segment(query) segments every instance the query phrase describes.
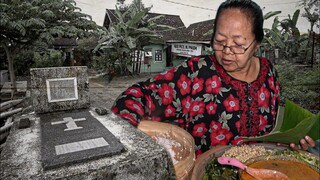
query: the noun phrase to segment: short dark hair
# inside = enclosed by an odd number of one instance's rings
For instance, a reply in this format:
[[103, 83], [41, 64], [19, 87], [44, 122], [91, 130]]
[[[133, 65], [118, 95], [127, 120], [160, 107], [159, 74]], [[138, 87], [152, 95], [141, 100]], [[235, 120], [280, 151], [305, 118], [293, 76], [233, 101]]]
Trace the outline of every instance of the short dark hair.
[[259, 5], [254, 2], [250, 0], [227, 0], [221, 4], [218, 9], [217, 12], [214, 22], [213, 32], [211, 42], [212, 43], [214, 37], [216, 32], [216, 25], [220, 15], [224, 10], [233, 8], [240, 9], [243, 13], [247, 15], [247, 17], [251, 19], [252, 30], [254, 35], [255, 35], [255, 40], [260, 43], [261, 43], [264, 37], [263, 24], [264, 19], [263, 15], [262, 10]]

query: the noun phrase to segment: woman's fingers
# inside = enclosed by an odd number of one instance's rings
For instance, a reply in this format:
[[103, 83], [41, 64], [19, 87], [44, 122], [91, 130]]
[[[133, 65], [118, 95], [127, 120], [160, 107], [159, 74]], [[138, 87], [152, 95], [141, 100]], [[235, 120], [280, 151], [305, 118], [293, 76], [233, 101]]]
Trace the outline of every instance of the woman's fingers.
[[305, 139], [309, 145], [309, 147], [314, 147], [316, 144], [315, 140], [314, 140], [310, 137], [309, 136], [305, 136]]
[[295, 143], [290, 143], [290, 147], [293, 149], [297, 150], [301, 149], [301, 146], [299, 145], [293, 144]]
[[311, 138], [309, 136], [305, 136], [305, 138], [300, 140], [300, 144], [298, 145], [297, 145], [293, 143], [290, 144], [290, 147], [293, 149], [299, 150], [298, 149], [306, 150], [311, 147], [314, 147], [315, 145], [315, 141]]

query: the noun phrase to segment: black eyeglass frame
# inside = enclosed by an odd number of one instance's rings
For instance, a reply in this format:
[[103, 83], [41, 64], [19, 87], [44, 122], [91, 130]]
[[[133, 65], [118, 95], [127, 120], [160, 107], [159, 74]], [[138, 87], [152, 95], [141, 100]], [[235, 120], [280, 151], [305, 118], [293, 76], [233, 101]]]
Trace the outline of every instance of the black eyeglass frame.
[[[214, 40], [213, 40], [212, 44], [212, 48], [216, 51], [221, 51], [223, 52], [227, 46], [233, 54], [245, 54], [245, 53], [251, 46], [256, 40], [254, 39], [250, 44], [249, 46], [245, 48], [246, 47], [240, 46], [229, 46], [223, 45], [219, 43]], [[239, 47], [243, 48], [244, 51], [241, 53], [235, 53], [233, 49], [231, 48], [233, 47]], [[217, 43], [219, 44], [217, 45], [221, 45], [223, 47], [222, 50], [217, 50], [214, 48], [214, 44]]]

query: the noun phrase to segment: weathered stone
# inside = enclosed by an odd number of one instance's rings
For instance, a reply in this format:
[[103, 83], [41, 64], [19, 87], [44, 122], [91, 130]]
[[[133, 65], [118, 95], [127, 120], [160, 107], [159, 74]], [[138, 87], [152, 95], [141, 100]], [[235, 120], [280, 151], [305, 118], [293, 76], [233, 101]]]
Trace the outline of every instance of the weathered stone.
[[35, 109], [36, 113], [42, 113], [58, 111], [77, 109], [85, 108], [89, 108], [90, 105], [88, 79], [87, 70], [87, 66], [73, 66], [71, 67], [63, 67], [41, 68], [31, 68], [30, 73], [33, 104]]
[[104, 115], [108, 114], [108, 112], [106, 108], [100, 107], [96, 107], [98, 108], [95, 108], [96, 113], [99, 115]]
[[40, 121], [38, 117], [30, 118], [32, 126], [26, 129], [19, 129], [14, 125], [1, 154], [0, 161], [0, 179], [12, 180], [19, 179], [31, 179], [35, 180], [50, 179], [62, 179], [81, 180], [102, 179], [125, 180], [148, 180], [152, 179], [159, 180], [165, 180], [176, 179], [174, 172], [174, 168], [169, 154], [165, 148], [154, 142], [151, 138], [132, 126], [128, 122], [118, 118], [113, 114], [109, 114], [105, 116], [98, 116], [93, 109], [89, 113], [104, 125], [125, 147], [125, 151], [119, 154], [107, 157], [103, 157], [86, 162], [69, 164], [62, 167], [46, 170], [42, 169], [41, 158], [41, 154]]
[[30, 119], [28, 118], [21, 118], [19, 121], [19, 128], [18, 126], [19, 129], [28, 128], [30, 127]]

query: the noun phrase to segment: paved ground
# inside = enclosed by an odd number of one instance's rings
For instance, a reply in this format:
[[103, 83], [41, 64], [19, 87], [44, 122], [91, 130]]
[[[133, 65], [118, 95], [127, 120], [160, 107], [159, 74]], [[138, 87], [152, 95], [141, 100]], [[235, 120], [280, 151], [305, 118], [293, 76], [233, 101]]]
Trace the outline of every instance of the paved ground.
[[109, 109], [110, 109], [113, 103], [120, 94], [130, 86], [136, 82], [143, 81], [153, 76], [152, 74], [146, 73], [148, 74], [143, 74], [131, 76], [127, 76], [117, 77], [113, 78], [111, 82], [108, 83], [107, 78], [102, 76], [98, 77], [91, 77], [89, 78], [90, 92], [90, 99], [91, 107], [103, 107]]

